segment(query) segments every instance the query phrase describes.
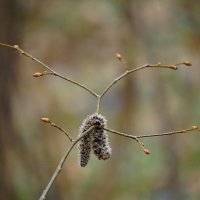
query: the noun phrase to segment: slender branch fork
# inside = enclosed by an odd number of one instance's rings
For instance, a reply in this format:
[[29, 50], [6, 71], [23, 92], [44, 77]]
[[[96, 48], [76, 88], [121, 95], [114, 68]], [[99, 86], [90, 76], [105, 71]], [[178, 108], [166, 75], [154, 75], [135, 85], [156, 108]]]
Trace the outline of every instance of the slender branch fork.
[[85, 86], [77, 82], [65, 77], [58, 73], [42, 62], [28, 53], [23, 50], [17, 45], [10, 45], [2, 43], [0, 43], [1, 46], [4, 46], [18, 50], [21, 54], [25, 56], [38, 63], [48, 70], [50, 71], [50, 73], [46, 71], [43, 73], [38, 72], [34, 74], [34, 77], [37, 77], [47, 75], [53, 75], [58, 77], [62, 79], [72, 83], [82, 88], [87, 91], [94, 96], [97, 97], [98, 95], [94, 92]]
[[172, 131], [163, 133], [156, 134], [142, 135], [137, 135], [137, 136], [135, 135], [127, 134], [117, 131], [111, 129], [105, 128], [103, 129], [111, 133], [113, 133], [117, 135], [129, 138], [136, 140], [141, 147], [144, 152], [144, 153], [149, 154], [150, 154], [150, 151], [149, 150], [144, 148], [144, 144], [139, 140], [142, 138], [148, 138], [164, 136], [168, 136], [178, 134], [183, 134], [188, 133], [194, 131], [200, 131], [199, 127], [197, 126], [193, 126], [190, 128], [176, 131]]
[[[59, 174], [60, 173], [67, 158], [74, 147], [84, 136], [94, 128], [94, 126], [91, 126], [90, 128], [85, 131], [82, 135], [72, 142], [71, 146], [69, 147], [61, 159], [56, 169], [47, 185], [43, 191], [41, 196], [40, 196], [39, 200], [43, 200], [46, 199], [46, 196], [53, 184]], [[59, 128], [57, 129], [61, 130], [60, 127], [56, 126], [54, 127]], [[45, 120], [40, 119], [43, 121]]]
[[[65, 134], [70, 141], [71, 142], [72, 142], [70, 147], [67, 150], [61, 159], [56, 169], [47, 185], [43, 191], [41, 196], [40, 196], [39, 200], [45, 200], [47, 195], [47, 194], [52, 186], [57, 177], [62, 170], [64, 164], [67, 158], [74, 147], [84, 136], [94, 128], [96, 127], [94, 126], [92, 126], [87, 130], [79, 137], [75, 140], [72, 139], [70, 135], [65, 132], [64, 129], [52, 122], [51, 121], [49, 118], [41, 118], [41, 121], [47, 123], [61, 131]], [[145, 148], [144, 144], [142, 143], [140, 139], [143, 138], [150, 138], [160, 136], [168, 136], [176, 134], [183, 134], [188, 133], [194, 131], [200, 131], [199, 127], [197, 126], [192, 126], [191, 128], [183, 129], [184, 130], [173, 131], [162, 133], [157, 134], [141, 135], [135, 135], [127, 134], [117, 131], [111, 129], [105, 128], [103, 129], [111, 133], [113, 133], [120, 136], [130, 138], [134, 140], [138, 143], [142, 150], [145, 154], [150, 154], [150, 152], [149, 150]]]
[[[96, 97], [97, 101], [96, 112], [99, 113], [100, 111], [100, 103], [103, 96], [118, 82], [122, 79], [131, 74], [137, 71], [148, 68], [166, 68], [174, 70], [177, 70], [179, 65], [182, 65], [191, 66], [190, 62], [186, 61], [171, 65], [162, 65], [161, 63], [153, 64], [148, 64], [129, 70], [128, 67], [127, 63], [122, 56], [118, 53], [116, 55], [117, 59], [122, 63], [125, 69], [125, 72], [120, 75], [111, 82], [103, 91], [100, 95], [96, 93], [87, 87], [77, 82], [63, 76], [58, 73], [42, 62], [28, 53], [23, 50], [17, 45], [10, 45], [2, 43], [0, 43], [0, 46], [3, 46], [11, 48], [17, 50], [23, 55], [31, 59], [42, 66], [48, 71], [41, 72], [37, 72], [32, 76], [37, 77], [39, 77], [47, 75], [53, 75], [58, 77], [82, 88], [88, 92], [95, 97]], [[92, 126], [81, 135], [81, 136], [74, 140], [72, 138], [64, 129], [54, 123], [48, 118], [41, 118], [42, 121], [49, 124], [55, 128], [56, 128], [65, 134], [71, 143], [71, 145], [67, 150], [61, 159], [56, 169], [47, 185], [43, 191], [41, 196], [40, 196], [39, 200], [43, 200], [46, 199], [47, 194], [52, 186], [57, 177], [62, 170], [64, 164], [67, 158], [74, 147], [84, 136], [94, 128], [96, 127]], [[106, 131], [125, 137], [133, 139], [139, 144], [145, 154], [150, 154], [150, 151], [144, 147], [144, 144], [139, 140], [142, 138], [162, 136], [177, 134], [185, 133], [193, 131], [200, 131], [199, 127], [195, 126], [190, 127], [192, 128], [177, 131], [173, 131], [164, 133], [147, 135], [137, 135], [139, 136], [122, 133], [114, 130], [113, 130], [105, 128]]]
[[162, 65], [161, 63], [153, 64], [146, 64], [142, 66], [138, 67], [134, 69], [129, 70], [128, 67], [127, 63], [123, 57], [118, 53], [116, 54], [116, 58], [122, 63], [125, 69], [125, 72], [120, 75], [111, 82], [103, 91], [100, 95], [95, 92], [87, 87], [77, 82], [65, 77], [62, 75], [58, 73], [51, 68], [50, 67], [28, 53], [23, 50], [17, 45], [9, 45], [4, 43], [0, 43], [0, 45], [14, 49], [18, 51], [23, 55], [29, 58], [42, 66], [49, 71], [40, 72], [36, 72], [36, 73], [32, 75], [35, 77], [39, 77], [47, 75], [53, 75], [58, 77], [80, 87], [88, 92], [95, 97], [96, 97], [97, 101], [96, 112], [99, 113], [100, 111], [100, 103], [103, 96], [119, 81], [124, 78], [128, 75], [140, 70], [147, 68], [166, 68], [174, 70], [177, 70], [179, 65], [182, 65], [191, 66], [191, 63], [187, 61], [181, 62], [171, 65]]

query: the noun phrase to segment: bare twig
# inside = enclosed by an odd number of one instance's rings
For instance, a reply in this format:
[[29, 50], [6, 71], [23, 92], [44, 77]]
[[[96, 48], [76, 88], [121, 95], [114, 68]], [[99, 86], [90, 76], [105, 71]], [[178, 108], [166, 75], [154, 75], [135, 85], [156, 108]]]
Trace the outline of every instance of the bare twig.
[[52, 122], [51, 121], [49, 118], [41, 118], [40, 120], [46, 123], [48, 123], [52, 126], [58, 129], [66, 135], [71, 142], [73, 142], [74, 141], [68, 133], [63, 129], [59, 126]]
[[186, 129], [175, 131], [168, 132], [156, 134], [145, 135], [141, 135], [135, 136], [136, 135], [126, 134], [121, 132], [106, 128], [103, 128], [107, 131], [121, 136], [126, 137], [133, 139], [140, 138], [155, 137], [160, 136], [164, 136], [177, 134], [190, 132], [193, 131], [200, 131], [199, 127], [197, 126], [192, 126], [191, 128], [187, 129]]
[[199, 127], [197, 126], [193, 126], [190, 128], [177, 131], [166, 132], [164, 133], [157, 134], [145, 135], [141, 135], [137, 136], [137, 138], [141, 138], [154, 137], [163, 136], [167, 136], [177, 134], [179, 134], [184, 133], [182, 134], [187, 133], [193, 131], [200, 131]]
[[[153, 64], [146, 64], [142, 66], [138, 67], [134, 69], [128, 69], [128, 65], [124, 58], [118, 53], [116, 55], [117, 59], [122, 63], [125, 69], [124, 73], [123, 73], [113, 80], [103, 91], [100, 95], [91, 90], [85, 86], [79, 83], [65, 77], [58, 73], [42, 62], [28, 53], [23, 50], [17, 45], [10, 45], [2, 43], [0, 43], [1, 46], [5, 46], [17, 50], [23, 55], [29, 58], [43, 66], [44, 68], [48, 70], [48, 71], [41, 72], [37, 72], [32, 76], [37, 77], [39, 77], [47, 75], [53, 75], [72, 83], [82, 88], [87, 91], [91, 94], [96, 97], [97, 101], [96, 111], [99, 115], [100, 107], [100, 103], [103, 96], [118, 82], [122, 79], [131, 74], [137, 71], [148, 68], [166, 68], [174, 70], [177, 70], [179, 65], [191, 66], [191, 63], [187, 61], [182, 62], [171, 65], [162, 65], [161, 63]], [[95, 127], [93, 126], [92, 126], [80, 136], [75, 140], [73, 140], [67, 132], [59, 126], [52, 122], [51, 122], [49, 118], [40, 118], [43, 122], [47, 123], [63, 132], [68, 138], [71, 142], [71, 145], [67, 150], [61, 159], [56, 169], [47, 185], [39, 199], [39, 200], [43, 200], [47, 197], [46, 196], [57, 177], [61, 171], [65, 162], [65, 161], [74, 147], [77, 143], [79, 141], [90, 131]], [[145, 154], [150, 154], [150, 151], [144, 147], [144, 144], [139, 140], [142, 138], [162, 136], [173, 135], [175, 134], [186, 133], [194, 131], [200, 131], [199, 127], [195, 126], [190, 127], [192, 128], [175, 131], [167, 132], [158, 134], [142, 135], [137, 136], [128, 134], [105, 128], [104, 129], [109, 132], [125, 137], [130, 138], [134, 140], [138, 143]]]
[[103, 129], [107, 131], [121, 136], [130, 138], [135, 140], [139, 145], [145, 154], [150, 154], [150, 151], [148, 149], [144, 148], [144, 144], [140, 141], [138, 136], [132, 135], [127, 134], [113, 130], [106, 128]]
[[18, 45], [10, 45], [2, 43], [0, 43], [0, 45], [4, 46], [18, 50], [21, 54], [29, 58], [38, 63], [48, 70], [52, 72], [50, 73], [42, 74], [45, 75], [53, 75], [58, 77], [62, 79], [72, 83], [82, 88], [87, 91], [91, 94], [96, 97], [98, 96], [95, 92], [91, 90], [87, 87], [77, 82], [65, 77], [58, 73], [42, 62], [36, 58], [34, 57], [30, 54], [21, 49]]
[[116, 53], [116, 57], [123, 65], [126, 71], [128, 70], [128, 67], [127, 63], [121, 55], [122, 54]]
[[187, 133], [193, 131], [200, 131], [199, 127], [197, 126], [192, 126], [191, 128], [175, 131], [168, 132], [156, 134], [144, 135], [137, 135], [139, 136], [127, 134], [117, 131], [111, 129], [105, 128], [103, 129], [107, 131], [115, 134], [118, 135], [129, 138], [133, 139], [137, 141], [144, 152], [144, 153], [148, 154], [150, 153], [149, 150], [144, 148], [144, 144], [138, 139], [142, 138], [153, 137], [162, 136], [166, 136], [183, 133]]
[[32, 76], [36, 77], [40, 77], [46, 75], [53, 75], [58, 77], [62, 79], [72, 83], [82, 88], [87, 91], [91, 94], [97, 98], [97, 105], [96, 112], [99, 113], [100, 109], [100, 105], [101, 99], [111, 88], [113, 86], [119, 81], [124, 78], [128, 75], [137, 71], [147, 68], [167, 68], [175, 70], [179, 69], [178, 68], [177, 66], [182, 65], [191, 66], [191, 63], [188, 61], [186, 61], [171, 65], [162, 65], [161, 63], [155, 64], [146, 64], [142, 66], [138, 67], [134, 69], [128, 70], [128, 65], [124, 58], [120, 55], [122, 54], [116, 53], [116, 55], [117, 59], [122, 63], [125, 68], [125, 72], [113, 80], [104, 90], [100, 95], [96, 93], [87, 87], [81, 84], [63, 76], [55, 71], [45, 64], [39, 60], [23, 50], [17, 45], [9, 45], [4, 43], [0, 43], [1, 46], [4, 46], [18, 50], [20, 53], [38, 63], [51, 72], [46, 71], [42, 72], [37, 72]]
[[74, 141], [73, 141], [71, 145], [67, 150], [61, 159], [56, 169], [51, 178], [46, 187], [43, 191], [42, 195], [40, 196], [39, 200], [45, 200], [46, 198], [46, 196], [54, 182], [57, 177], [61, 171], [65, 162], [65, 161], [69, 155], [75, 145], [89, 132], [95, 127], [93, 126], [92, 126], [87, 130], [79, 137]]
[[192, 65], [191, 63], [187, 61], [181, 62], [171, 65], [162, 65], [161, 63], [153, 64], [146, 64], [142, 66], [138, 67], [134, 69], [128, 70], [128, 66], [127, 63], [123, 57], [118, 53], [117, 52], [116, 56], [121, 63], [122, 61], [122, 63], [125, 67], [126, 71], [122, 74], [113, 80], [105, 89], [100, 95], [100, 99], [110, 90], [112, 86], [113, 86], [119, 81], [124, 78], [128, 75], [137, 71], [147, 68], [166, 68], [174, 70], [177, 70], [179, 65], [191, 66]]
[[97, 104], [96, 113], [98, 113], [99, 115], [100, 109], [100, 103], [101, 99], [99, 95], [97, 99]]

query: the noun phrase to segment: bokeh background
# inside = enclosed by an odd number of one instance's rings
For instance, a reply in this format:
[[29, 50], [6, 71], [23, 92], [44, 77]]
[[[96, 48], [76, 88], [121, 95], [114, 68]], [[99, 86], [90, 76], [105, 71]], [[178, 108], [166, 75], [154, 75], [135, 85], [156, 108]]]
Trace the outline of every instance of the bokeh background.
[[[188, 60], [193, 63], [193, 67], [182, 67], [177, 71], [166, 69], [151, 69], [138, 72], [120, 82], [102, 99], [101, 112], [107, 119], [109, 128], [128, 133], [141, 134], [150, 134], [182, 129], [196, 125], [200, 125], [200, 59], [199, 55], [200, 47], [200, 1], [176, 0], [162, 1], [158, 0], [144, 1], [118, 0], [86, 1], [60, 0], [56, 1], [50, 0], [0, 0], [0, 42], [20, 45], [23, 49], [50, 66], [58, 72], [89, 87], [99, 93], [106, 87], [108, 83], [123, 72], [124, 68], [115, 57], [116, 52], [121, 53], [126, 59], [131, 69], [144, 64], [161, 62], [165, 64], [172, 64], [181, 61]], [[44, 70], [41, 66], [11, 49], [0, 47], [0, 199], [4, 200], [17, 199], [37, 199], [46, 185], [54, 171], [60, 159], [70, 144], [65, 135], [40, 121], [40, 117], [48, 117], [65, 129], [75, 138], [78, 134], [79, 127], [85, 117], [95, 111], [95, 98], [85, 91], [76, 86], [55, 77], [32, 78], [33, 73]], [[136, 143], [129, 139], [109, 134], [111, 144], [113, 149], [112, 158], [106, 162], [100, 161], [93, 157], [87, 167], [81, 168], [77, 161], [77, 148], [73, 150], [66, 163], [63, 170], [50, 191], [47, 200], [93, 200], [139, 200], [196, 200], [200, 199], [200, 136], [198, 132], [193, 134], [144, 139], [145, 146], [152, 152], [150, 156], [144, 155]]]

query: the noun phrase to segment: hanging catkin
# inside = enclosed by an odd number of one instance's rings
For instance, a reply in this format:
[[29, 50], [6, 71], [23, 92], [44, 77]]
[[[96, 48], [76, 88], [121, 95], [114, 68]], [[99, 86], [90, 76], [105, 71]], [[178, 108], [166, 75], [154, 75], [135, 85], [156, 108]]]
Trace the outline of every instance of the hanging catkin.
[[81, 167], [85, 167], [87, 165], [90, 158], [91, 150], [93, 150], [94, 155], [100, 160], [105, 160], [110, 158], [111, 154], [111, 149], [109, 145], [108, 136], [104, 129], [106, 126], [106, 120], [102, 115], [95, 113], [86, 118], [83, 122], [80, 128], [80, 132], [79, 136], [82, 134], [92, 126], [94, 126], [94, 128], [83, 137], [80, 141], [78, 145], [79, 153], [79, 162]]

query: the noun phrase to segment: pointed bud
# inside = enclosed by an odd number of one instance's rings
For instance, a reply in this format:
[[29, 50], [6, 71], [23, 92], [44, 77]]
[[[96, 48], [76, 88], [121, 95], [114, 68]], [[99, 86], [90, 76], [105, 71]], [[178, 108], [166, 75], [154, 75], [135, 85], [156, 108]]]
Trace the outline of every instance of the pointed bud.
[[122, 60], [122, 58], [121, 54], [117, 53], [116, 52], [116, 57], [118, 60]]
[[145, 154], [149, 155], [150, 153], [151, 152], [147, 149], [145, 149], [143, 150]]
[[197, 130], [198, 128], [198, 126], [192, 126], [193, 131], [194, 130]]
[[184, 61], [183, 64], [187, 66], [193, 66], [191, 65], [193, 64], [188, 61]]
[[179, 68], [175, 65], [173, 65], [170, 67], [174, 70], [177, 70]]
[[50, 119], [48, 118], [40, 118], [40, 120], [46, 123], [51, 123]]
[[17, 49], [19, 48], [19, 45], [14, 45], [13, 47]]
[[39, 77], [44, 75], [44, 74], [40, 72], [37, 72], [33, 74], [33, 77]]

